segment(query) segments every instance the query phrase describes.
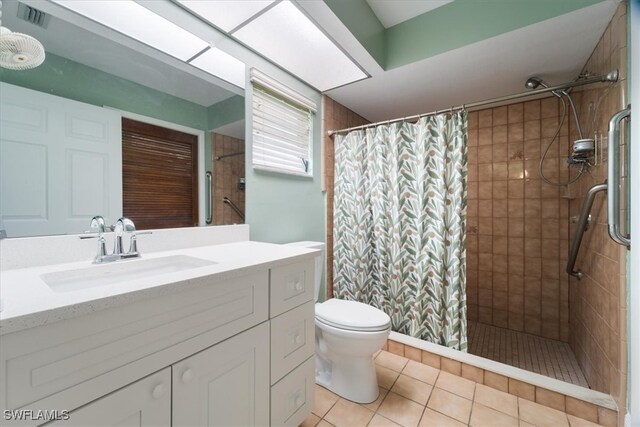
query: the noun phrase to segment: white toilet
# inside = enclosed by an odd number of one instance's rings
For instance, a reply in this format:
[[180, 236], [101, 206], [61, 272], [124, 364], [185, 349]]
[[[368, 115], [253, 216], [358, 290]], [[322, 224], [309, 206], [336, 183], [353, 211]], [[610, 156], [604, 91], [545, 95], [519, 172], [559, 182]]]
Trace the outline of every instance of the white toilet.
[[315, 315], [316, 335], [316, 382], [343, 398], [360, 403], [370, 403], [377, 399], [379, 392], [373, 360], [373, 355], [381, 349], [389, 335], [391, 322], [387, 314], [376, 308], [359, 302], [336, 299], [330, 299], [323, 303], [317, 303], [324, 264], [324, 242], [296, 242], [291, 245], [323, 250], [322, 255], [316, 257], [316, 275], [315, 279], [316, 295]]

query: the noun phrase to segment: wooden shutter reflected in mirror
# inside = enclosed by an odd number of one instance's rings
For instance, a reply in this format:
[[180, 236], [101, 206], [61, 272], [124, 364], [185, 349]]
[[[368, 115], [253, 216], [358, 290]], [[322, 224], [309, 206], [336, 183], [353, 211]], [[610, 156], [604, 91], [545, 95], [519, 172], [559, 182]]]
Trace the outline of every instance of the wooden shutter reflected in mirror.
[[123, 118], [122, 122], [123, 196], [123, 214], [135, 222], [137, 229], [172, 228], [198, 226], [197, 136], [145, 123]]

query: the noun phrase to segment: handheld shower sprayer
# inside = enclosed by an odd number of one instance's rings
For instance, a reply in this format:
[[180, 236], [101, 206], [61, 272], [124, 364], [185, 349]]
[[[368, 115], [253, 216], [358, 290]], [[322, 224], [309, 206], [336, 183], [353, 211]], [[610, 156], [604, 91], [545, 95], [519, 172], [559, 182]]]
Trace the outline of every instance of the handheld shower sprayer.
[[[566, 88], [561, 88], [550, 92], [559, 99], [562, 104], [563, 110], [558, 128], [553, 137], [542, 154], [539, 164], [539, 174], [544, 181], [551, 184], [562, 186], [570, 184], [576, 181], [582, 174], [587, 163], [595, 150], [595, 140], [588, 138], [584, 138], [574, 103], [572, 98]], [[572, 145], [572, 152], [566, 162], [570, 165], [581, 165], [581, 169], [577, 176], [567, 182], [554, 182], [545, 177], [542, 167], [549, 150], [558, 137], [567, 114], [567, 103], [565, 97], [572, 111], [579, 137]], [[542, 79], [536, 76], [531, 76], [525, 83], [525, 87], [529, 89], [536, 89], [541, 86], [545, 88], [550, 88]], [[613, 81], [617, 80], [617, 76], [612, 73], [608, 74], [604, 80]], [[578, 79], [583, 78], [583, 76], [579, 76]]]

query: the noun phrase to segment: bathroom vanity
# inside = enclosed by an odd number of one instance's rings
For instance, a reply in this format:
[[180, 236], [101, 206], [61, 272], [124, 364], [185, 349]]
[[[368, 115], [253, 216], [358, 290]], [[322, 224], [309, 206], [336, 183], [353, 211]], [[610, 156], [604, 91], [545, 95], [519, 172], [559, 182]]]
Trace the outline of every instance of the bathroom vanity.
[[140, 259], [97, 266], [86, 261], [5, 269], [1, 272], [3, 309], [0, 319], [0, 400], [4, 425], [40, 425], [48, 419], [21, 421], [11, 419], [30, 413], [32, 418], [40, 411], [69, 411], [68, 420], [56, 421], [61, 425], [211, 426], [216, 425], [298, 425], [309, 415], [314, 403], [314, 250], [246, 241], [149, 253]]

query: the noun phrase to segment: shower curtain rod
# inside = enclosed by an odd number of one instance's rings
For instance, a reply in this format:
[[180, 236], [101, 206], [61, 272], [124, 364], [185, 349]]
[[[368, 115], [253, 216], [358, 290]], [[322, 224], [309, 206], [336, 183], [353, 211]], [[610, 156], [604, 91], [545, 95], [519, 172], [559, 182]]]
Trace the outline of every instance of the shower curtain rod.
[[447, 109], [437, 110], [427, 113], [389, 120], [380, 121], [375, 123], [337, 130], [329, 130], [328, 135], [333, 137], [334, 134], [373, 127], [384, 124], [388, 124], [403, 121], [409, 121], [421, 118], [421, 117], [430, 116], [449, 111], [468, 109], [515, 99], [546, 93], [594, 83], [605, 82], [617, 82], [619, 74], [617, 68], [606, 74], [548, 87], [510, 95], [479, 101]]

